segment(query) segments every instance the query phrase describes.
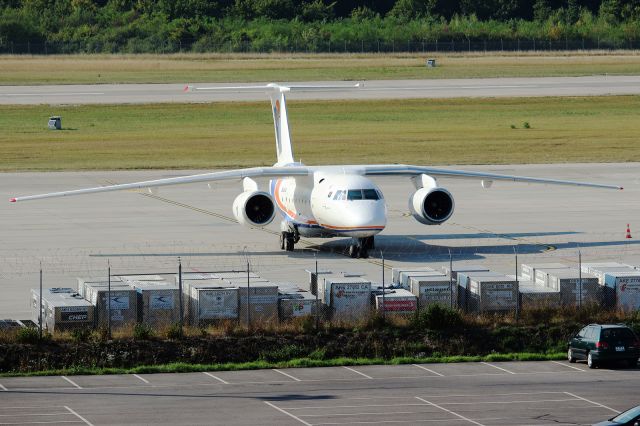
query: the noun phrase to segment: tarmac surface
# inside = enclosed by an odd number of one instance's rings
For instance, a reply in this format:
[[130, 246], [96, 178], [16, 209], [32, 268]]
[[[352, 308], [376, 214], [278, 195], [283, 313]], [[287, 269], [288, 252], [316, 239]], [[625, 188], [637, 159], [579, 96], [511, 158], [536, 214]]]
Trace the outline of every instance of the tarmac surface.
[[519, 362], [367, 366], [207, 372], [201, 373], [91, 376], [12, 377], [0, 378], [0, 424], [70, 424], [100, 425], [115, 424], [144, 425], [353, 425], [357, 424], [475, 426], [512, 425], [587, 425], [613, 417], [619, 412], [638, 404], [640, 369], [605, 369], [589, 370], [584, 363], [551, 362]]
[[[75, 172], [51, 173], [0, 173], [0, 219], [3, 243], [0, 247], [0, 318], [30, 319], [29, 289], [38, 287], [41, 262], [44, 287], [75, 287], [77, 277], [106, 277], [108, 261], [114, 274], [177, 272], [179, 257], [185, 272], [235, 270], [246, 270], [247, 259], [255, 273], [276, 283], [295, 283], [308, 289], [309, 279], [306, 270], [315, 268], [316, 257], [319, 270], [359, 272], [376, 282], [382, 282], [381, 256], [385, 259], [385, 281], [391, 281], [390, 267], [426, 265], [439, 268], [452, 261], [456, 264], [483, 264], [498, 272], [514, 274], [516, 269], [515, 251], [518, 263], [560, 262], [577, 266], [579, 251], [583, 261], [618, 261], [640, 265], [640, 163], [587, 164], [464, 166], [463, 169], [624, 185], [625, 191], [535, 185], [498, 181], [489, 189], [482, 189], [479, 182], [441, 179], [439, 183], [451, 191], [457, 203], [453, 218], [441, 226], [424, 226], [408, 215], [407, 201], [414, 190], [410, 180], [396, 177], [377, 180], [385, 196], [389, 211], [388, 227], [376, 238], [376, 248], [368, 259], [351, 259], [346, 254], [350, 238], [302, 239], [293, 253], [281, 251], [278, 244], [279, 218], [264, 229], [248, 229], [236, 223], [231, 214], [232, 201], [242, 190], [241, 182], [221, 182], [214, 185], [196, 184], [161, 188], [159, 193], [125, 191], [9, 204], [9, 197], [197, 173], [176, 171]], [[632, 239], [624, 238], [627, 224], [631, 226]]]
[[[376, 80], [366, 81], [363, 89], [353, 90], [335, 90], [323, 92], [291, 92], [291, 99], [397, 99], [420, 98], [548, 96], [587, 96], [640, 94], [640, 76], [606, 76], [524, 78], [457, 79], [407, 80]], [[266, 98], [263, 93], [240, 93], [184, 92], [185, 84], [129, 84], [0, 86], [0, 104], [122, 104], [168, 102], [260, 101]], [[295, 85], [348, 85], [348, 82], [315, 82], [291, 82]], [[208, 83], [204, 82], [194, 85], [198, 87], [208, 87], [236, 85], [231, 83]], [[236, 84], [242, 86], [248, 84]]]

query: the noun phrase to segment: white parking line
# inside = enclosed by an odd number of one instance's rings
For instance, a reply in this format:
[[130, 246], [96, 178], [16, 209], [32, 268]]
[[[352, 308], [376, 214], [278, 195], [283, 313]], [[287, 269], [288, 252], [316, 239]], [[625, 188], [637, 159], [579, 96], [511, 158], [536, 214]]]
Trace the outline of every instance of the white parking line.
[[345, 366], [342, 367], [348, 370], [358, 374], [368, 379], [373, 379], [373, 377], [367, 375], [352, 368]]
[[204, 374], [216, 380], [217, 380], [222, 383], [225, 384], [229, 385], [230, 383], [217, 376], [214, 375], [208, 372], [203, 372], [203, 374]]
[[264, 403], [279, 411], [294, 419], [303, 424], [307, 426], [313, 426], [313, 425], [288, 412], [267, 401], [263, 401], [266, 402]]
[[[24, 422], [18, 422], [4, 423], [0, 423], [0, 425], [23, 425], [42, 424], [51, 424], [72, 423], [80, 423], [82, 424], [84, 422], [77, 420], [58, 420], [56, 421], [46, 421]], [[67, 416], [70, 413], [66, 413]]]
[[145, 383], [148, 384], [150, 384], [150, 382], [144, 378], [140, 376], [137, 374], [133, 374], [133, 376]]
[[282, 409], [289, 410], [293, 410], [316, 409], [333, 409], [352, 408], [375, 407], [392, 407], [415, 406], [424, 406], [424, 404], [414, 403], [404, 403], [400, 404], [376, 404], [354, 405], [344, 405], [322, 406], [313, 406], [291, 407], [285, 407]]
[[462, 419], [478, 426], [484, 426], [483, 424], [468, 418], [460, 414], [454, 412], [448, 409], [429, 401], [420, 397], [416, 396], [415, 398], [430, 405], [440, 409], [458, 417]]
[[[412, 411], [392, 412], [386, 411], [384, 413], [376, 412], [370, 412], [348, 413], [330, 413], [302, 415], [299, 415], [299, 417], [345, 417], [354, 416], [377, 415], [396, 415], [419, 414], [427, 414], [431, 412], [420, 411], [416, 412]], [[417, 405], [425, 407], [425, 404], [419, 404]]]
[[576, 370], [583, 372], [587, 371], [586, 370], [573, 366], [558, 361], [554, 361], [552, 360], [551, 362], [562, 366]]
[[89, 426], [93, 426], [93, 424], [91, 423], [83, 417], [69, 407], [68, 406], [64, 406], [67, 410], [81, 420], [87, 425]]
[[272, 369], [272, 370], [285, 376], [294, 380], [295, 381], [301, 382], [302, 380], [291, 375], [283, 371], [276, 369]]
[[8, 391], [8, 390], [4, 385], [0, 384], [0, 390], [4, 391]]
[[616, 414], [620, 413], [621, 412], [612, 408], [596, 402], [587, 399], [574, 394], [569, 392], [563, 392], [566, 394], [576, 398], [590, 403], [597, 406], [607, 409]]
[[414, 366], [421, 369], [425, 370], [438, 376], [443, 377], [444, 375], [435, 371], [420, 365], [416, 364], [411, 364]]
[[487, 362], [482, 362], [480, 363], [497, 369], [508, 373], [511, 374], [515, 375], [517, 373], [508, 370], [504, 368], [496, 366], [496, 365], [491, 364]]
[[464, 405], [497, 404], [504, 404], [527, 403], [531, 403], [554, 402], [562, 402], [575, 401], [577, 398], [572, 398], [568, 399], [556, 399], [534, 400], [526, 400], [504, 401], [492, 401], [470, 402], [441, 402], [440, 405]]
[[82, 387], [73, 381], [68, 378], [69, 377], [64, 376], [60, 376], [60, 377], [68, 382], [78, 389], [83, 389]]

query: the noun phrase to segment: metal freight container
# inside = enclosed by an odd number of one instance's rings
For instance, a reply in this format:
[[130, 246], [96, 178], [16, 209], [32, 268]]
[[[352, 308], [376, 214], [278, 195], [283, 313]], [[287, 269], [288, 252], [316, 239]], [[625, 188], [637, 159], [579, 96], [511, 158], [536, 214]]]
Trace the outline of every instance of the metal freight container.
[[177, 285], [166, 281], [127, 281], [130, 286], [136, 290], [138, 303], [138, 320], [153, 327], [159, 327], [171, 325], [179, 321], [180, 308], [179, 307], [179, 290]]
[[109, 282], [89, 282], [85, 281], [83, 284], [84, 292], [84, 298], [92, 303], [95, 308], [95, 324], [101, 327], [107, 326], [109, 322], [108, 319], [109, 305], [111, 310], [111, 325], [114, 327], [120, 327], [136, 323], [138, 319], [138, 311], [137, 294], [136, 290], [125, 284], [119, 281], [111, 282], [111, 290], [109, 294]]
[[[91, 285], [96, 284], [108, 283], [108, 277], [100, 277], [98, 278], [77, 278], [78, 285], [77, 288], [77, 292], [82, 296], [86, 298], [85, 291], [86, 287]], [[112, 276], [111, 281], [112, 285], [117, 284], [121, 284], [123, 280], [116, 276]]]
[[626, 311], [633, 311], [640, 310], [640, 271], [633, 272], [629, 272], [605, 273], [605, 289], [611, 289], [615, 293], [616, 307], [619, 309]]
[[453, 265], [453, 267], [450, 271], [450, 265], [446, 265], [442, 267], [442, 271], [447, 275], [451, 275], [456, 281], [459, 273], [485, 272], [487, 272], [490, 270], [485, 266], [483, 265], [473, 264], [470, 265]]
[[580, 267], [582, 271], [593, 275], [597, 277], [600, 284], [605, 286], [605, 274], [609, 273], [626, 272], [637, 272], [634, 268], [628, 265], [620, 264], [613, 262], [605, 262], [607, 263], [591, 264], [584, 264]]
[[316, 296], [304, 290], [299, 289], [295, 290], [290, 288], [285, 288], [279, 287], [278, 303], [280, 319], [284, 320], [307, 315], [316, 315], [317, 306], [316, 301]]
[[[524, 281], [529, 281], [536, 282], [536, 269], [565, 269], [571, 267], [561, 263], [530, 263], [526, 264], [524, 262], [521, 266], [521, 275]], [[544, 285], [543, 283], [539, 285]]]
[[[591, 303], [601, 304], [602, 300], [602, 287], [600, 286], [596, 277], [587, 273], [582, 273], [575, 267], [570, 269], [556, 270], [550, 272], [548, 279], [549, 284], [548, 287], [560, 292], [561, 302], [564, 306], [576, 306]], [[582, 279], [582, 285], [579, 284]]]
[[410, 278], [427, 277], [436, 277], [447, 278], [443, 273], [436, 271], [404, 271], [399, 274], [400, 283], [399, 283], [401, 287], [408, 290], [410, 287]]
[[450, 278], [445, 276], [439, 277], [411, 277], [410, 282], [410, 292], [418, 298], [418, 308], [422, 309], [433, 303], [438, 303], [448, 307], [453, 306], [457, 306], [457, 286], [455, 282], [452, 283]]
[[246, 324], [250, 318], [251, 323], [276, 321], [278, 317], [278, 286], [269, 282], [252, 282], [248, 291], [246, 284], [239, 286], [239, 306], [240, 310], [239, 314], [241, 323]]
[[371, 282], [363, 278], [354, 278], [336, 277], [332, 276], [323, 278], [320, 288], [320, 293], [323, 302], [331, 308], [333, 318], [344, 320], [355, 320], [364, 318], [371, 311], [371, 302], [370, 298], [371, 290]]
[[561, 301], [560, 292], [551, 290], [549, 288], [537, 285], [532, 281], [523, 281], [519, 281], [520, 305], [521, 309], [544, 308], [548, 307], [555, 308], [561, 306]]
[[466, 311], [470, 309], [469, 303], [470, 297], [469, 293], [470, 285], [470, 277], [503, 277], [504, 275], [496, 272], [490, 271], [477, 271], [463, 272], [459, 271], [457, 274], [457, 297], [458, 307]]
[[434, 272], [435, 270], [430, 267], [409, 267], [403, 266], [405, 267], [400, 267], [392, 268], [392, 281], [395, 285], [400, 283], [400, 274], [404, 272]]
[[573, 268], [568, 266], [556, 267], [550, 267], [545, 268], [539, 267], [535, 269], [534, 280], [537, 285], [548, 287], [554, 290], [559, 290], [550, 286], [549, 280], [549, 276], [560, 271], [568, 270]]
[[375, 305], [377, 312], [381, 313], [383, 312], [387, 315], [396, 315], [409, 316], [415, 314], [418, 306], [417, 301], [417, 297], [412, 293], [404, 289], [394, 289], [390, 290], [385, 290], [384, 297], [380, 294], [375, 297]]
[[[73, 288], [50, 288], [48, 289], [43, 289], [42, 296], [43, 320], [43, 327], [51, 332], [58, 331], [64, 331], [87, 328], [92, 328], [94, 323], [94, 307], [86, 300]], [[38, 323], [40, 292], [36, 289], [31, 289], [31, 295], [32, 317], [34, 322]]]
[[309, 275], [309, 288], [311, 293], [315, 295], [317, 293], [318, 281], [318, 276], [331, 274], [332, 272], [328, 270], [318, 270], [316, 275], [316, 273], [315, 269], [311, 270], [305, 270]]
[[238, 287], [226, 286], [221, 286], [222, 280], [199, 280], [195, 281], [190, 281], [188, 286], [184, 287], [188, 289], [189, 294], [187, 300], [187, 305], [186, 314], [190, 324], [199, 327], [211, 324], [221, 320], [238, 320], [239, 316], [239, 291]]
[[500, 311], [510, 311], [517, 309], [518, 294], [518, 284], [516, 280], [505, 275], [490, 276], [474, 275], [467, 276], [469, 280], [468, 297], [468, 307], [469, 311], [489, 312]]

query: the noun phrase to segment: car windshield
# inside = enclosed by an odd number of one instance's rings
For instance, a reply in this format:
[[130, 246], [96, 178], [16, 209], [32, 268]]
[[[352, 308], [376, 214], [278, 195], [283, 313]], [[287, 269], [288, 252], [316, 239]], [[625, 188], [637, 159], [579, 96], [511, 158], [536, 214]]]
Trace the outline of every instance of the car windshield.
[[636, 417], [640, 416], [640, 406], [637, 406], [624, 412], [617, 416], [611, 419], [611, 421], [618, 423], [625, 423], [630, 421], [636, 419]]
[[626, 328], [612, 328], [610, 329], [606, 329], [602, 330], [601, 335], [601, 339], [607, 341], [630, 341], [635, 340], [635, 337], [630, 329]]

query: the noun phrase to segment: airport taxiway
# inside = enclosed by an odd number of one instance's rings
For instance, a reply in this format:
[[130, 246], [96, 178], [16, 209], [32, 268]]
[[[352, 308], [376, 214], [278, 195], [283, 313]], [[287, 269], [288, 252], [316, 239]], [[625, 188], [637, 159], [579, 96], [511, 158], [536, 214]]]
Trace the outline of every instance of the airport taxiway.
[[584, 363], [550, 362], [517, 362], [338, 367], [192, 373], [92, 376], [0, 377], [0, 424], [63, 424], [72, 423], [90, 425], [125, 424], [136, 425], [307, 425], [441, 425], [445, 426], [544, 425], [588, 425], [608, 418], [636, 404], [640, 369], [605, 369], [589, 370]]
[[[452, 79], [392, 80], [372, 80], [364, 82], [364, 88], [356, 90], [339, 90], [290, 93], [291, 99], [314, 100], [357, 99], [363, 100], [372, 99], [446, 98], [465, 97], [506, 97], [634, 95], [640, 94], [640, 76], [619, 76], [599, 75], [597, 76], [570, 77], [510, 78]], [[262, 101], [266, 98], [263, 93], [184, 92], [185, 84], [194, 82], [186, 82], [179, 84], [127, 84], [0, 86], [0, 104], [115, 104], [183, 102]], [[348, 82], [332, 82], [313, 81], [290, 83], [296, 85], [348, 85]], [[202, 82], [195, 85], [203, 87], [256, 85], [252, 84], [212, 83]]]
[[[562, 262], [577, 266], [579, 249], [584, 261], [620, 261], [640, 265], [640, 164], [578, 164], [467, 166], [460, 168], [501, 173], [618, 184], [626, 188], [622, 191], [496, 182], [491, 189], [482, 189], [479, 182], [441, 179], [440, 184], [451, 191], [456, 201], [456, 209], [450, 221], [440, 226], [423, 226], [407, 214], [407, 200], [414, 189], [408, 178], [377, 179], [389, 207], [388, 227], [376, 238], [376, 248], [369, 259], [352, 259], [344, 255], [350, 239], [303, 239], [292, 253], [281, 251], [278, 244], [279, 219], [264, 229], [252, 230], [235, 223], [231, 213], [232, 201], [243, 190], [240, 182], [219, 182], [209, 188], [205, 183], [161, 188], [159, 193], [135, 192], [116, 192], [9, 204], [9, 197], [196, 173], [175, 171], [68, 172], [58, 173], [5, 173], [0, 175], [0, 219], [3, 243], [0, 247], [0, 317], [20, 319], [30, 318], [29, 289], [37, 287], [39, 266], [42, 261], [45, 287], [76, 286], [75, 277], [106, 276], [108, 261], [114, 273], [177, 272], [179, 257], [186, 271], [245, 270], [247, 259], [256, 273], [277, 283], [294, 283], [308, 287], [307, 269], [314, 269], [316, 255], [320, 270], [360, 272], [377, 282], [382, 281], [381, 254], [385, 259], [385, 281], [391, 280], [390, 267], [426, 265], [438, 268], [449, 263], [449, 252], [455, 264], [482, 263], [499, 272], [516, 273], [514, 250], [518, 251], [518, 264], [529, 262]], [[632, 239], [625, 239], [626, 224], [631, 224]]]

